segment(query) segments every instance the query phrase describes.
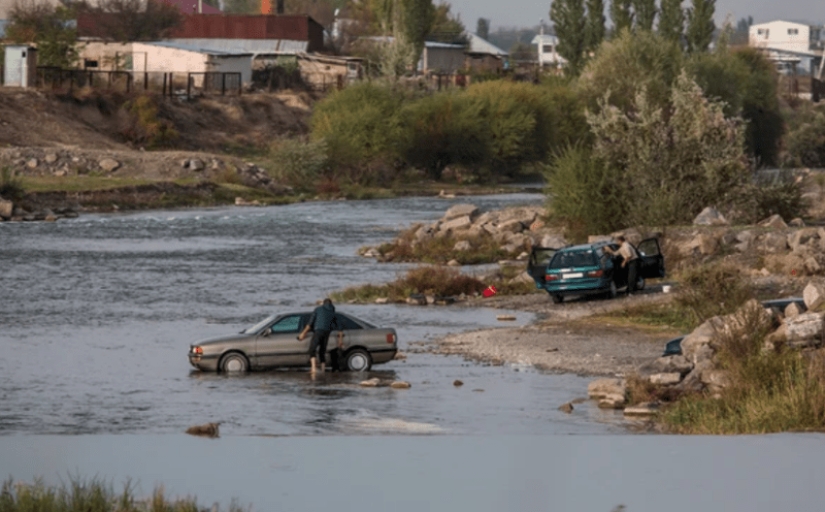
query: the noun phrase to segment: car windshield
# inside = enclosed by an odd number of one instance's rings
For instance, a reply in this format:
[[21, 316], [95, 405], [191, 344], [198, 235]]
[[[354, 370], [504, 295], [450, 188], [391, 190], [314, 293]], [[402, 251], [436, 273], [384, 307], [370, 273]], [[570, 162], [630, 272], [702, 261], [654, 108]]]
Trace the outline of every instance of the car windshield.
[[268, 317], [260, 322], [240, 332], [243, 334], [253, 334], [258, 332], [270, 323], [276, 318], [276, 314]]
[[587, 267], [596, 266], [596, 259], [594, 253], [590, 250], [586, 250], [588, 251], [562, 252], [556, 254], [550, 264], [550, 269], [557, 269], [579, 267]]

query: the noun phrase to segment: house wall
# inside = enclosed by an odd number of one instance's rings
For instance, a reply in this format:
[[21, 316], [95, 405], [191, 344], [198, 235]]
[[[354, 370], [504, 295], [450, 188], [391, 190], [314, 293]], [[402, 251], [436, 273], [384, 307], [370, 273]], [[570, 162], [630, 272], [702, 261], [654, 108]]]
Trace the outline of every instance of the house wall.
[[125, 43], [105, 42], [93, 41], [78, 44], [78, 52], [80, 60], [80, 67], [84, 67], [84, 60], [96, 61], [98, 65], [97, 68], [89, 68], [103, 71], [116, 70], [128, 70], [132, 69], [132, 43]]
[[488, 55], [467, 55], [465, 61], [465, 68], [480, 72], [497, 72], [503, 70], [503, 59], [496, 57], [497, 56], [486, 54]]
[[448, 74], [453, 73], [463, 68], [465, 61], [465, 54], [463, 48], [437, 48], [431, 47], [424, 49], [423, 56], [423, 72], [445, 73]]
[[209, 71], [221, 72], [225, 73], [230, 72], [237, 72], [241, 73], [242, 84], [249, 84], [252, 80], [252, 60], [250, 56], [210, 56], [207, 62], [207, 66]]
[[783, 21], [775, 21], [751, 26], [749, 30], [749, 42], [750, 46], [759, 47], [767, 47], [799, 52], [808, 52], [811, 47], [811, 38], [812, 34], [810, 25]]

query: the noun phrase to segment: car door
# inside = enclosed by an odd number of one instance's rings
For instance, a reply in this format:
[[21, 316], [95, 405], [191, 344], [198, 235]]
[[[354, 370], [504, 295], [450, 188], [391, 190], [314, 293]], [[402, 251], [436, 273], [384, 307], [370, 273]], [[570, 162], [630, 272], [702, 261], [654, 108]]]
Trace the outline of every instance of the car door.
[[537, 285], [541, 286], [545, 284], [545, 277], [547, 266], [554, 255], [558, 250], [557, 248], [541, 247], [532, 247], [531, 254], [527, 269], [529, 275], [533, 278]]
[[296, 339], [307, 322], [309, 314], [290, 314], [282, 317], [258, 335], [256, 346], [257, 362], [258, 366], [262, 368], [305, 366], [309, 364], [309, 344], [312, 336], [307, 336], [303, 341]]
[[638, 275], [646, 279], [659, 278], [665, 277], [665, 269], [664, 258], [661, 252], [660, 246], [657, 238], [650, 238], [642, 241], [636, 248], [639, 258], [639, 271]]

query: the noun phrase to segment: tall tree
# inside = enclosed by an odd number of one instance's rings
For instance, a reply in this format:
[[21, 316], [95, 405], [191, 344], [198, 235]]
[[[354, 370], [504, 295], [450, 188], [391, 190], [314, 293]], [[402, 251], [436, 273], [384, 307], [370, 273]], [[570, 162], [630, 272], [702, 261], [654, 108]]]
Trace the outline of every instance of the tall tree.
[[679, 43], [681, 45], [683, 36], [685, 15], [681, 5], [683, 0], [661, 0], [661, 8], [658, 26], [658, 33], [665, 39]]
[[77, 60], [78, 55], [76, 49], [77, 33], [72, 23], [75, 17], [73, 9], [60, 5], [56, 7], [47, 2], [38, 3], [34, 2], [20, 2], [12, 5], [9, 14], [8, 24], [5, 30], [5, 35], [8, 42], [17, 43], [36, 43], [38, 51], [38, 64], [46, 66], [57, 66], [63, 68], [72, 67]]
[[633, 0], [633, 5], [635, 13], [635, 25], [637, 29], [651, 31], [657, 11], [655, 0]]
[[715, 4], [716, 0], [691, 0], [692, 7], [687, 10], [687, 20], [686, 39], [688, 52], [694, 53], [707, 51], [712, 41], [713, 35], [716, 27], [713, 18], [715, 11]]
[[427, 40], [459, 44], [465, 44], [467, 40], [465, 35], [466, 29], [458, 14], [453, 15], [450, 4], [442, 3], [435, 7], [430, 31], [426, 36]]
[[487, 40], [489, 36], [490, 20], [485, 18], [478, 18], [477, 22], [476, 35], [483, 39]]
[[613, 36], [616, 37], [625, 29], [631, 29], [633, 21], [632, 2], [634, 0], [612, 0], [610, 8], [610, 16], [613, 23]]
[[[403, 20], [402, 29], [405, 33], [409, 42], [413, 48], [413, 65], [417, 63], [423, 51], [425, 39], [430, 33], [435, 20], [436, 9], [431, 0], [403, 0], [400, 2], [403, 9]], [[449, 12], [449, 5], [447, 8]]]
[[551, 4], [550, 19], [554, 22], [555, 30], [558, 40], [557, 51], [567, 62], [567, 69], [571, 74], [576, 75], [581, 71], [584, 61], [585, 25], [585, 10], [583, 0], [556, 0]]
[[604, 0], [586, 0], [587, 16], [585, 26], [585, 40], [584, 45], [586, 53], [595, 52], [605, 38], [606, 30], [605, 25], [606, 19], [604, 13]]

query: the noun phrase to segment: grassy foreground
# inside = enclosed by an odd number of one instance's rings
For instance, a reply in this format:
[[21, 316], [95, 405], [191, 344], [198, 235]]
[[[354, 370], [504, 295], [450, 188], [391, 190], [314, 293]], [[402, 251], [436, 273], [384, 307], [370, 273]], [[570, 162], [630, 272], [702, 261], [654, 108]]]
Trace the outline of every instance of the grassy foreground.
[[[141, 500], [134, 497], [132, 485], [127, 482], [122, 493], [116, 493], [111, 486], [98, 479], [88, 481], [72, 478], [69, 484], [63, 484], [59, 486], [49, 486], [38, 480], [31, 484], [21, 483], [13, 483], [12, 479], [5, 481], [0, 492], [0, 512], [210, 512], [217, 509], [210, 507], [199, 507], [195, 498], [171, 499], [166, 497], [163, 487], [156, 488], [150, 498]], [[228, 508], [229, 512], [242, 512], [246, 510], [233, 501]]]

